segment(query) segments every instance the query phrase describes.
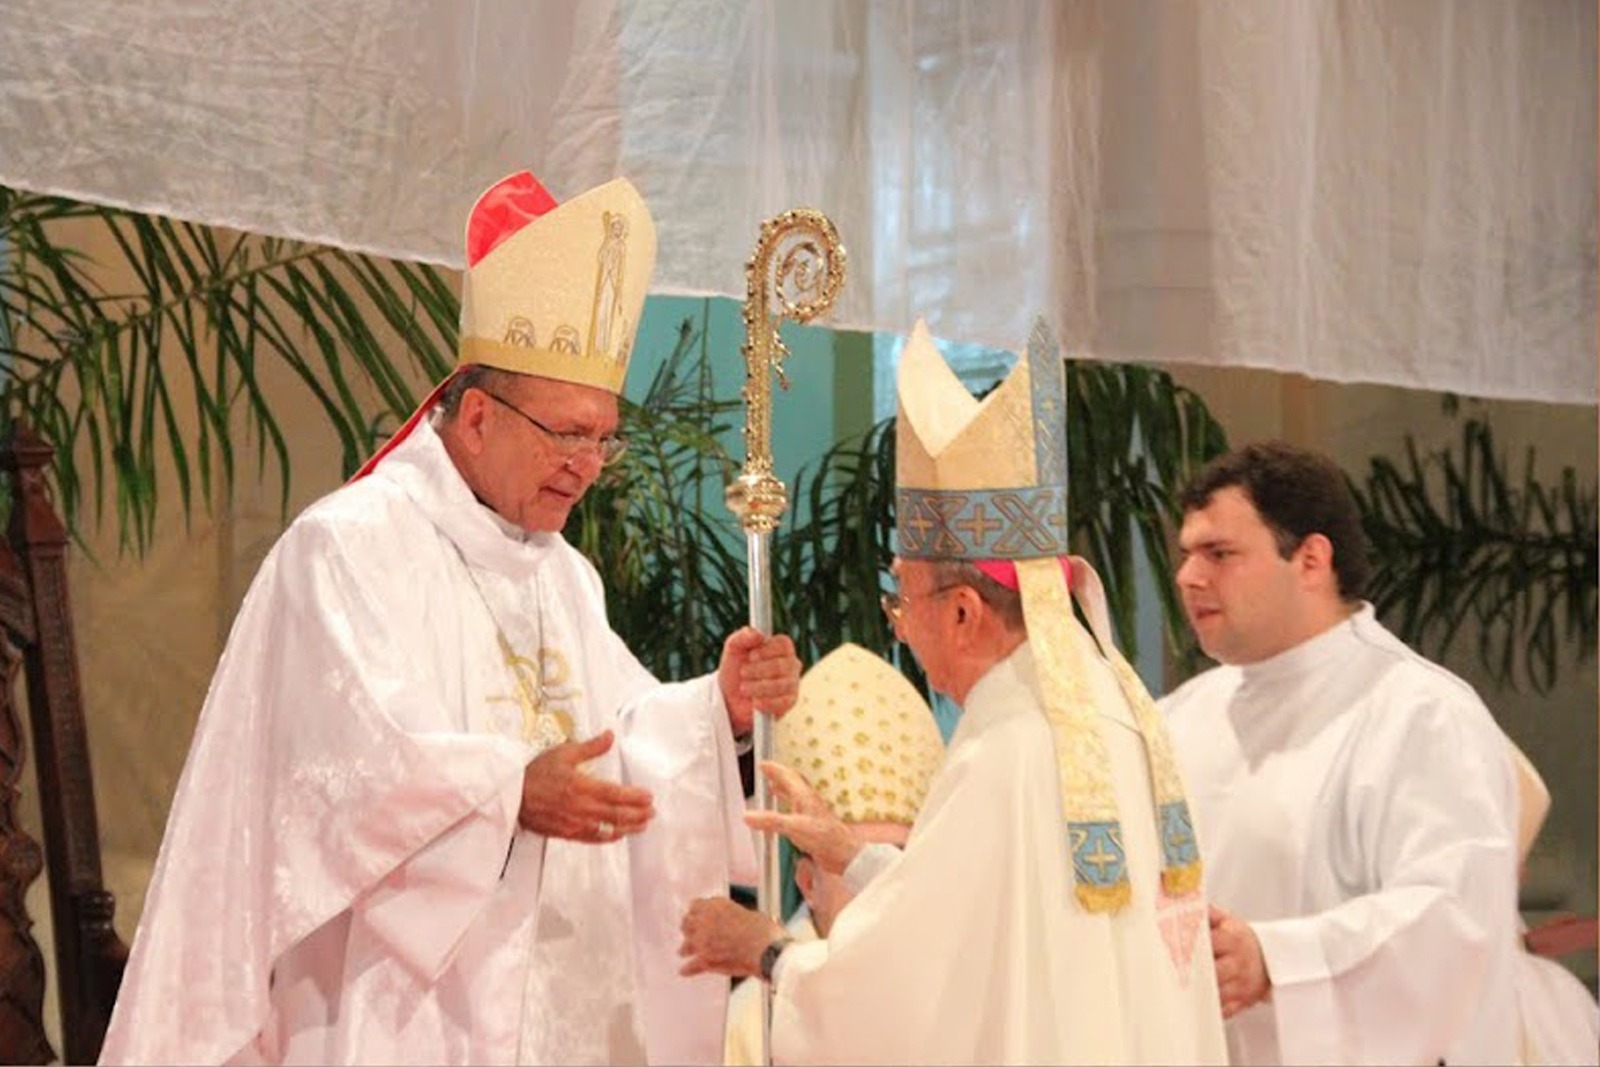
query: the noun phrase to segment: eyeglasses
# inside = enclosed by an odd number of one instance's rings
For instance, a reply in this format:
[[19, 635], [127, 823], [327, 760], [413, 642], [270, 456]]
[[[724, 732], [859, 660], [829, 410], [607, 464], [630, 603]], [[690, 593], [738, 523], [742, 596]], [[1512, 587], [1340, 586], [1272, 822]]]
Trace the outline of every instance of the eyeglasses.
[[882, 594], [880, 598], [880, 605], [891, 624], [898, 625], [904, 613], [905, 606], [909, 601], [917, 599], [930, 599], [961, 587], [965, 583], [957, 583], [937, 588], [921, 594], [908, 594], [896, 591]]
[[552, 429], [507, 400], [487, 390], [480, 390], [492, 399], [520, 416], [547, 436], [559, 452], [571, 458], [586, 450], [592, 450], [599, 456], [602, 466], [610, 466], [620, 459], [628, 447], [628, 442], [620, 436], [611, 435], [595, 438], [580, 434], [560, 432]]

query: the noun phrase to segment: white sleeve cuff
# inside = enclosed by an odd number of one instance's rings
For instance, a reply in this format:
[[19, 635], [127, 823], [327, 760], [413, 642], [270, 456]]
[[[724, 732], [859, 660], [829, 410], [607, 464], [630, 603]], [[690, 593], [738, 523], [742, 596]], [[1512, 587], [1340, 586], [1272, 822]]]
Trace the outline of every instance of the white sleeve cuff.
[[887, 843], [873, 843], [865, 845], [847, 867], [842, 876], [848, 891], [853, 894], [858, 894], [873, 880], [894, 864], [902, 854], [901, 850]]

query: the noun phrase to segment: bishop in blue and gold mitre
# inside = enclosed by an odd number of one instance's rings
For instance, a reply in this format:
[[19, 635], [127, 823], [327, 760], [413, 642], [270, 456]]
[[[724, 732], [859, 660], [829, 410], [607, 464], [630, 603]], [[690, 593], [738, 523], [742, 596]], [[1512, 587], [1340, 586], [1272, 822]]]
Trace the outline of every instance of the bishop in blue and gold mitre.
[[[863, 691], [844, 681], [848, 717], [815, 748], [791, 753], [792, 771], [773, 775], [794, 812], [748, 814], [749, 824], [782, 831], [854, 894], [822, 939], [801, 943], [728, 901], [698, 901], [685, 918], [683, 952], [694, 965], [758, 975], [772, 984], [771, 1050], [775, 1063], [1227, 1063], [1198, 851], [1164, 726], [1149, 696], [1112, 642], [1103, 589], [1087, 562], [1067, 555], [1064, 368], [1047, 330], [1040, 328], [1007, 380], [981, 401], [966, 392], [919, 323], [904, 351], [898, 373], [896, 592], [884, 598], [885, 613], [934, 686], [960, 703], [961, 715], [901, 853], [830, 824], [825, 812], [862, 799], [861, 774], [904, 758], [912, 738], [899, 729], [873, 743]], [[850, 799], [823, 795], [844, 783]], [[1088, 627], [1074, 616], [1074, 594]]]
[[1040, 321], [1020, 361], [1005, 380], [981, 402], [952, 373], [920, 321], [908, 342], [900, 365], [896, 503], [898, 554], [907, 559], [967, 561], [1006, 587], [1019, 590], [1038, 675], [1039, 698], [1051, 725], [1057, 751], [1064, 822], [1072, 858], [1075, 897], [1087, 910], [1116, 912], [1130, 900], [1126, 850], [1100, 722], [1087, 686], [1086, 658], [1099, 652], [1112, 667], [1144, 739], [1162, 854], [1162, 886], [1173, 897], [1190, 893], [1200, 886], [1201, 868], [1187, 804], [1166, 731], [1147, 690], [1111, 640], [1109, 626], [1095, 624], [1094, 640], [1074, 620], [1070, 584], [1091, 618], [1104, 607], [1100, 580], [1085, 560], [1068, 556], [1065, 368], [1048, 327]]

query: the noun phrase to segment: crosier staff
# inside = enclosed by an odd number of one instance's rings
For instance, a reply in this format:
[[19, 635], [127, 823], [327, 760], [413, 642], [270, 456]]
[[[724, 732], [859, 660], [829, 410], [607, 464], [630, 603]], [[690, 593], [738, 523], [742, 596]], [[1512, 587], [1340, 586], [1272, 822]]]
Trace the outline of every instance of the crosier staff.
[[[788, 353], [777, 329], [784, 318], [805, 324], [831, 308], [841, 288], [845, 277], [845, 252], [832, 221], [816, 210], [792, 209], [763, 222], [753, 255], [746, 265], [747, 293], [743, 309], [746, 339], [742, 349], [747, 371], [744, 389], [746, 458], [741, 474], [727, 487], [726, 500], [745, 532], [747, 542], [749, 623], [766, 635], [772, 632], [770, 538], [787, 506], [786, 486], [774, 476], [771, 449], [772, 374], [786, 390], [789, 384], [781, 363]], [[757, 907], [776, 922], [781, 922], [778, 851], [776, 837], [762, 834]], [[754, 750], [759, 762], [772, 759], [772, 731], [768, 715], [754, 715]], [[762, 1061], [770, 1066], [772, 993], [769, 985], [762, 994]], [[756, 807], [769, 811], [773, 805], [763, 774], [754, 775]]]

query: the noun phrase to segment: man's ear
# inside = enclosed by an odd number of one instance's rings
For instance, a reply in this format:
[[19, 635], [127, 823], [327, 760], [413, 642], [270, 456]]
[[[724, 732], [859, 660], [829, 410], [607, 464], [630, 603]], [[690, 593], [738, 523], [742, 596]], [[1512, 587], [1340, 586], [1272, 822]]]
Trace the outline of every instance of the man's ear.
[[1297, 551], [1302, 569], [1306, 576], [1319, 581], [1325, 579], [1338, 583], [1333, 566], [1333, 547], [1330, 540], [1322, 533], [1311, 533], [1304, 538]]
[[958, 624], [964, 624], [976, 617], [976, 612], [981, 600], [976, 590], [969, 586], [961, 586], [954, 593], [956, 603]]
[[456, 439], [460, 445], [476, 456], [484, 447], [485, 427], [489, 407], [494, 403], [485, 393], [476, 388], [469, 388], [460, 397], [455, 411], [447, 423], [449, 431]]

